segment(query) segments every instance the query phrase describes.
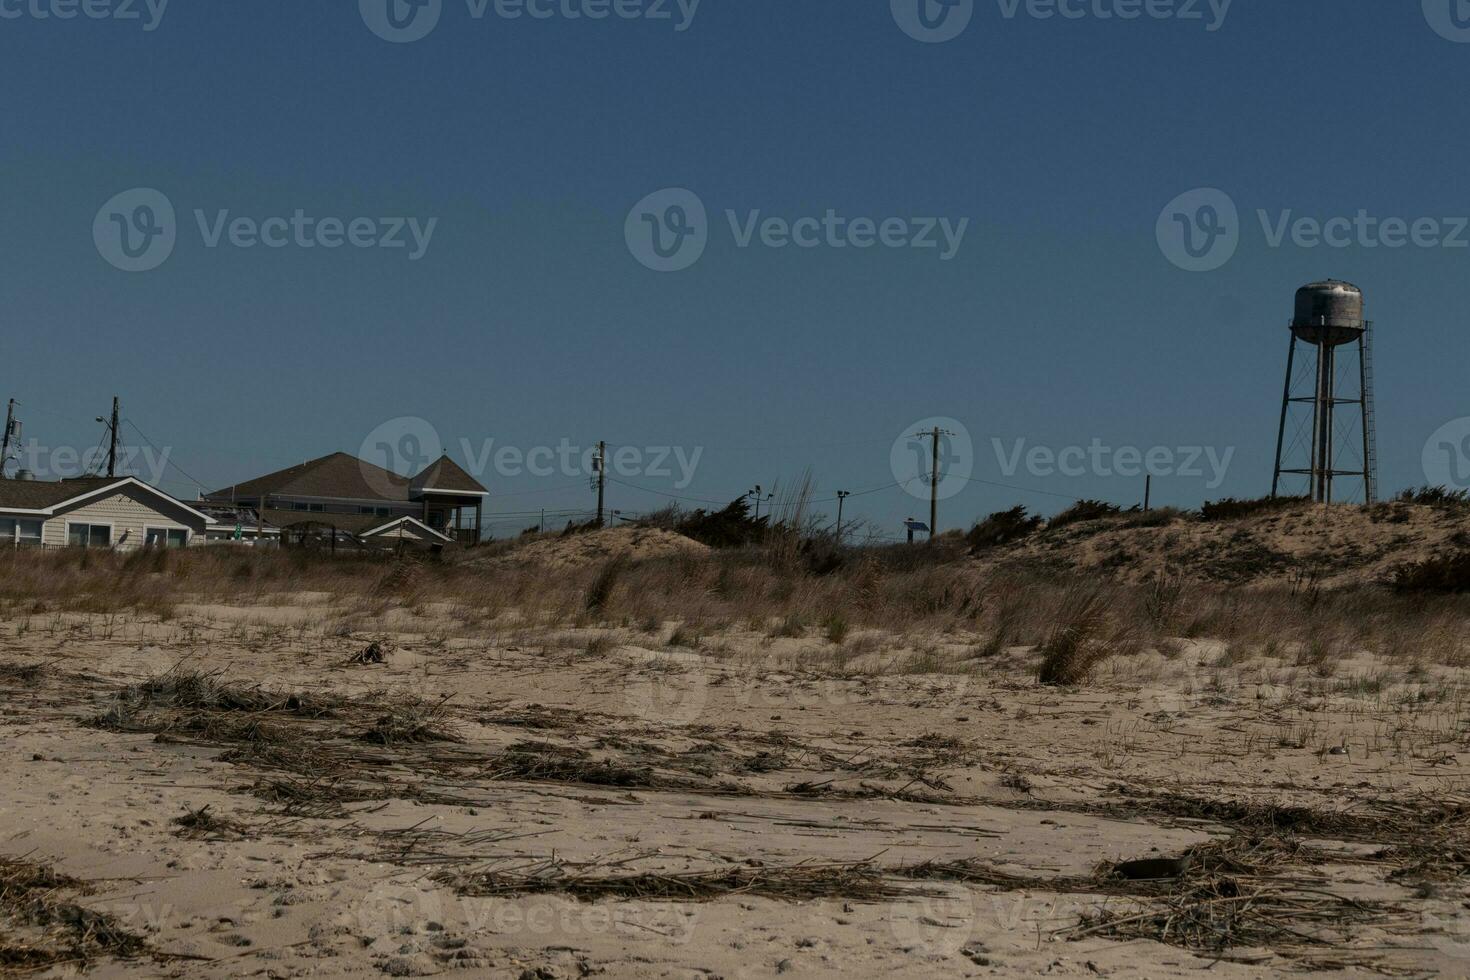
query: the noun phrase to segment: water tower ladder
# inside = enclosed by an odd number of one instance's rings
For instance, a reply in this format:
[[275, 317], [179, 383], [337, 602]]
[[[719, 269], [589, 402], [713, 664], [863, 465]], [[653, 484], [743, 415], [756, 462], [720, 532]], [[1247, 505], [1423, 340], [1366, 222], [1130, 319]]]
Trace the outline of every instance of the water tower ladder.
[[1365, 322], [1362, 352], [1363, 417], [1365, 448], [1365, 501], [1370, 504], [1377, 501], [1377, 460], [1376, 415], [1374, 391], [1373, 344], [1374, 331], [1372, 322]]

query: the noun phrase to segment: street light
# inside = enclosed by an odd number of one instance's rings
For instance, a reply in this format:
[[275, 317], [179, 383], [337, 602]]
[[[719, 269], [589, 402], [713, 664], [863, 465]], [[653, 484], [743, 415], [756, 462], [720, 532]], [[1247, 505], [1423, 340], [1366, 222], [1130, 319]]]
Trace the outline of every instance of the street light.
[[841, 546], [843, 537], [842, 528], [843, 520], [842, 522], [843, 506], [846, 498], [850, 496], [850, 492], [841, 490], [836, 493], [839, 505], [836, 529], [836, 542], [839, 547]]

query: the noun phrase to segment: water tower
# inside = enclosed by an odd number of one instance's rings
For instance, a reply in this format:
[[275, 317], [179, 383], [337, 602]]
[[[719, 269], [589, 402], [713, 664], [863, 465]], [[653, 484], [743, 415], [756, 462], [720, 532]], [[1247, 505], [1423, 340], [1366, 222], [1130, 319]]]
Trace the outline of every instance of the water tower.
[[[1371, 322], [1364, 318], [1364, 296], [1359, 288], [1344, 281], [1328, 280], [1309, 284], [1297, 290], [1277, 447], [1272, 496], [1278, 496], [1284, 474], [1308, 477], [1308, 493], [1315, 502], [1332, 503], [1334, 478], [1362, 479], [1365, 503], [1375, 503], [1377, 489]], [[1357, 397], [1341, 397], [1338, 386], [1347, 379], [1339, 374], [1338, 350], [1345, 347], [1357, 347]], [[1310, 406], [1310, 440], [1302, 434], [1288, 447], [1285, 437], [1295, 406]], [[1315, 350], [1315, 371], [1297, 376], [1298, 345], [1305, 345]], [[1309, 452], [1305, 466], [1291, 467], [1303, 450]], [[1299, 429], [1308, 421], [1303, 410], [1297, 408]], [[1338, 412], [1343, 406], [1356, 406], [1357, 411]], [[1309, 395], [1303, 391], [1310, 379], [1313, 386]], [[1355, 444], [1361, 435], [1361, 456]], [[1344, 450], [1343, 441], [1353, 448]]]

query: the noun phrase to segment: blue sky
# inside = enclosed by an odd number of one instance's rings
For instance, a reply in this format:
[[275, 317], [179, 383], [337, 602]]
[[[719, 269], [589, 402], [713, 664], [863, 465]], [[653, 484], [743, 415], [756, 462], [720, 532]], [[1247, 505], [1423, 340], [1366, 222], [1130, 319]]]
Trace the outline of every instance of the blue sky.
[[[1294, 289], [1329, 275], [1361, 284], [1377, 327], [1379, 440], [1384, 487], [1422, 483], [1425, 440], [1466, 413], [1462, 299], [1470, 248], [1454, 247], [1456, 217], [1470, 214], [1464, 156], [1470, 54], [1450, 5], [1296, 0], [1157, 3], [1175, 16], [1110, 17], [1130, 0], [1070, 0], [1079, 17], [1037, 17], [1008, 0], [977, 0], [966, 30], [942, 44], [911, 39], [888, 0], [701, 0], [691, 20], [668, 0], [670, 17], [567, 18], [593, 0], [558, 0], [551, 18], [507, 18], [470, 0], [443, 0], [437, 27], [411, 44], [377, 37], [354, 2], [171, 0], [160, 16], [57, 19], [50, 0], [0, 0], [0, 54], [9, 90], [0, 141], [0, 304], [6, 323], [0, 396], [19, 399], [26, 437], [47, 446], [93, 447], [111, 398], [174, 461], [161, 482], [182, 495], [336, 450], [357, 452], [372, 433], [422, 418], [454, 457], [607, 441], [645, 451], [610, 492], [610, 506], [640, 512], [676, 496], [715, 501], [812, 472], [823, 494], [893, 485], [892, 443], [931, 416], [956, 420], [970, 435], [972, 476], [940, 509], [949, 527], [1017, 502], [1052, 512], [1073, 496], [1137, 501], [1143, 478], [1110, 476], [1116, 456], [1075, 476], [1003, 467], [1016, 449], [1211, 447], [1225, 470], [1161, 474], [1154, 499], [1180, 505], [1268, 490]], [[967, 223], [957, 251], [908, 247], [743, 247], [730, 223], [823, 216], [902, 220], [911, 237], [931, 218]], [[299, 210], [310, 220], [370, 218], [374, 244], [404, 218], [433, 229], [425, 248], [381, 248], [207, 245], [219, 220], [289, 218]], [[1238, 249], [1221, 267], [1193, 273], [1171, 263], [1155, 232], [1164, 205], [1195, 188], [1220, 188], [1238, 208]], [[691, 190], [707, 211], [704, 254], [679, 272], [646, 269], [624, 240], [630, 208], [666, 187]], [[176, 211], [174, 249], [151, 271], [123, 272], [101, 255], [92, 228], [106, 202], [137, 187], [159, 190]], [[1270, 241], [1267, 219], [1435, 219], [1439, 244], [1395, 247], [1355, 235], [1346, 247]], [[588, 507], [585, 476], [491, 465], [485, 475], [498, 513]], [[849, 512], [889, 532], [928, 505], [894, 486], [848, 501]], [[650, 466], [663, 447], [679, 447], [695, 469]]]

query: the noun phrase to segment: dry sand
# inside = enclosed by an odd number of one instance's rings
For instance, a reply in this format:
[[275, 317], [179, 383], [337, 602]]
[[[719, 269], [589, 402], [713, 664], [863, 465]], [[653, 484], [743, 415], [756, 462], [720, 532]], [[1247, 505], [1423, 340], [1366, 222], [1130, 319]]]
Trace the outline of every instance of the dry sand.
[[710, 550], [707, 546], [676, 533], [656, 528], [620, 527], [562, 536], [541, 536], [502, 555], [492, 558], [475, 560], [475, 564], [493, 566], [499, 564], [532, 564], [554, 569], [575, 568], [603, 564], [615, 558], [637, 561], [664, 559], [684, 555], [706, 555]]
[[[79, 906], [112, 915], [152, 951], [139, 959], [95, 958], [93, 977], [192, 976], [743, 977], [976, 976], [1250, 977], [1296, 971], [1466, 975], [1470, 967], [1462, 814], [1431, 831], [1426, 813], [1464, 799], [1466, 716], [1458, 670], [1383, 681], [1371, 661], [1341, 663], [1332, 682], [1265, 660], [1215, 668], [1220, 649], [1206, 640], [1112, 664], [1084, 691], [1037, 688], [1033, 652], [1012, 649], [959, 675], [822, 670], [831, 644], [817, 636], [781, 639], [729, 630], [698, 652], [663, 647], [669, 632], [516, 629], [448, 639], [428, 606], [395, 631], [333, 635], [325, 598], [267, 607], [181, 606], [174, 621], [50, 613], [0, 623], [0, 718], [5, 738], [0, 857], [47, 865], [93, 885]], [[1209, 954], [1159, 942], [1069, 931], [1098, 910], [1150, 920], [1160, 902], [1092, 878], [1100, 862], [1177, 855], [1205, 842], [1260, 837], [1260, 809], [1220, 807], [1221, 801], [1297, 807], [1295, 842], [1311, 849], [1238, 867], [1229, 887], [1287, 896], [1299, 913], [1274, 920], [1299, 935]], [[122, 732], [87, 725], [126, 687], [174, 669], [218, 672], [217, 680], [280, 693], [260, 713], [133, 707]], [[398, 700], [445, 705], [427, 716], [428, 730], [385, 746], [361, 739]], [[691, 871], [743, 884], [714, 895], [637, 896]], [[759, 884], [816, 878], [830, 894], [766, 895]], [[913, 875], [924, 862], [969, 862], [972, 881]], [[1414, 841], [1444, 845], [1426, 868], [1384, 849]], [[873, 633], [863, 642], [881, 658], [912, 641]], [[1317, 916], [1324, 907], [1358, 917], [1339, 929]], [[635, 875], [640, 883], [598, 896], [608, 879]], [[976, 638], [949, 635], [926, 641], [965, 650]], [[374, 639], [384, 662], [350, 663]], [[174, 821], [207, 808], [191, 829]], [[312, 694], [337, 706], [319, 714]]]
[[1147, 523], [1164, 515], [1132, 515], [1082, 523], [1031, 536], [1018, 543], [986, 553], [981, 565], [1016, 564], [1101, 574], [1118, 581], [1141, 582], [1164, 570], [1197, 580], [1265, 588], [1305, 584], [1326, 588], [1382, 584], [1398, 566], [1470, 544], [1463, 510], [1395, 502], [1370, 507], [1301, 505], [1233, 520], [1207, 521], [1188, 514], [1154, 527]]

